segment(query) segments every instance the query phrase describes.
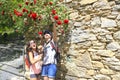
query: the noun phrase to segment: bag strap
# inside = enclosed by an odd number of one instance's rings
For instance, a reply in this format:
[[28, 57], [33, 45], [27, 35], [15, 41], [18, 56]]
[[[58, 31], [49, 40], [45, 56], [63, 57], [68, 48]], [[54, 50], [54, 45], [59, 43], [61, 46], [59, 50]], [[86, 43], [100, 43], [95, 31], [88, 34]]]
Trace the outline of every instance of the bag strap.
[[57, 47], [51, 40], [50, 44], [55, 51], [57, 52]]

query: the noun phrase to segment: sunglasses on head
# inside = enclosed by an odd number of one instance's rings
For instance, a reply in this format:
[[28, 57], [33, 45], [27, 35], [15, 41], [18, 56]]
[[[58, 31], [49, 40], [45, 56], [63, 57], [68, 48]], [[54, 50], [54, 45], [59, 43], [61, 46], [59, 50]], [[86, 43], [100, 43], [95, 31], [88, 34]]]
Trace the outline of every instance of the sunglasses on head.
[[32, 40], [31, 42], [30, 40], [30, 44], [34, 43], [36, 42]]

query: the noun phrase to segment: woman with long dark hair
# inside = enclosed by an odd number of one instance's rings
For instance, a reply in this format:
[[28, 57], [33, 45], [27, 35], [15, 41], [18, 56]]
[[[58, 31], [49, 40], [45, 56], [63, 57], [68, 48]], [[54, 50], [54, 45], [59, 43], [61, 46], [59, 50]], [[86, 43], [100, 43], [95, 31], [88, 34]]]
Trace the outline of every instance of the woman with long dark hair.
[[42, 67], [42, 54], [39, 53], [41, 52], [39, 52], [36, 44], [34, 40], [32, 40], [28, 42], [26, 49], [28, 56], [30, 64], [30, 80], [40, 80], [40, 75]]

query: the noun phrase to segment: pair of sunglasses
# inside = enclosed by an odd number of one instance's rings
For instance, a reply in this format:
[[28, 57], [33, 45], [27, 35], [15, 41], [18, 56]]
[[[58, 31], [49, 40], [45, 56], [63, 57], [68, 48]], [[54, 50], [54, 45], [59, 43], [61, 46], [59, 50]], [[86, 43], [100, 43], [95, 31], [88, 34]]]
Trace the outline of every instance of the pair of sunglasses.
[[31, 44], [35, 43], [35, 41], [31, 40], [30, 43]]

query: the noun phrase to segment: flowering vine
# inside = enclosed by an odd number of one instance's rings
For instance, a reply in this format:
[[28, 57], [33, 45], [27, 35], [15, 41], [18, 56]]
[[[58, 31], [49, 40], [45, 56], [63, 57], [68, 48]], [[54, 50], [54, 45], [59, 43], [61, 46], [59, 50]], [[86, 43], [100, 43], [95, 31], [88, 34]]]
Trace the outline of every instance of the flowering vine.
[[[68, 29], [69, 19], [68, 20], [67, 8], [62, 4], [58, 1], [52, 0], [27, 0], [18, 4], [14, 4], [18, 6], [16, 7], [11, 11], [9, 15], [10, 15], [12, 20], [14, 23], [16, 29], [20, 31], [24, 34], [29, 36], [36, 36], [37, 33], [41, 34], [41, 30], [42, 31], [46, 29], [52, 30], [53, 29], [56, 27], [56, 30], [58, 32], [62, 35], [66, 33]], [[6, 11], [2, 10], [1, 15], [5, 16]], [[55, 25], [53, 25], [54, 23]], [[54, 27], [52, 26], [56, 26]]]

